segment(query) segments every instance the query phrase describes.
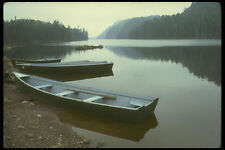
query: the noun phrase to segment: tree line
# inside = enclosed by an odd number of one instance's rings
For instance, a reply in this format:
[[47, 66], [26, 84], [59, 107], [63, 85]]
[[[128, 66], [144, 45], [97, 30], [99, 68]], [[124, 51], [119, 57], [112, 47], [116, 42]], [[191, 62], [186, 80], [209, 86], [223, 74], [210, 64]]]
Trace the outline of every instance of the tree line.
[[151, 20], [154, 18], [158, 17], [160, 16], [156, 15], [154, 16], [142, 17], [138, 17], [130, 18], [125, 20], [121, 20], [116, 22], [111, 26], [107, 28], [104, 32], [99, 35], [98, 38], [109, 38], [113, 39], [118, 37], [122, 39], [130, 38], [128, 37], [131, 35], [129, 35], [134, 29], [143, 24], [144, 21]]
[[4, 40], [4, 44], [8, 45], [12, 44], [19, 45], [25, 45], [35, 43], [39, 43], [58, 42], [64, 42], [82, 40], [88, 40], [88, 32], [84, 29], [75, 28], [71, 28], [70, 26], [66, 27], [56, 19], [53, 23], [40, 21], [41, 20], [25, 19], [14, 19], [16, 20], [4, 21], [4, 27], [3, 25], [4, 33], [3, 32]]
[[[217, 39], [221, 38], [221, 10], [220, 3], [214, 2], [192, 2], [191, 7], [184, 9], [183, 13], [178, 13], [175, 15], [167, 15], [159, 16], [143, 21], [143, 22], [125, 34], [128, 36], [124, 36], [124, 34], [130, 26], [133, 26], [133, 22], [132, 24], [128, 21], [124, 23], [122, 29], [120, 26], [119, 30], [124, 32], [116, 32], [118, 33], [112, 36], [112, 32], [109, 28], [107, 32], [108, 33], [104, 33], [105, 37], [103, 38], [116, 38], [121, 39], [125, 38], [130, 39], [176, 39], [184, 38], [182, 39], [199, 38], [208, 38]], [[113, 27], [114, 31], [115, 32], [116, 27]], [[132, 20], [135, 21], [137, 20]], [[119, 25], [114, 25], [117, 26]]]

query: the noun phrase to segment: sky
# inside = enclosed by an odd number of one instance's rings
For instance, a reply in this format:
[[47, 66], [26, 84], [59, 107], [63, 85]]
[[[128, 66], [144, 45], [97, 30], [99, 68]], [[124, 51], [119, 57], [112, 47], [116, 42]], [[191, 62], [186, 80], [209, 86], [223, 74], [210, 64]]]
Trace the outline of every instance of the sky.
[[16, 15], [16, 19], [32, 19], [44, 21], [53, 23], [54, 20], [57, 20], [63, 24], [67, 27], [69, 26], [73, 28], [76, 27], [83, 28], [88, 31], [89, 38], [95, 37], [102, 33], [106, 28], [110, 26], [117, 21], [134, 17], [148, 16], [155, 15], [171, 15], [183, 12], [184, 8], [189, 8], [192, 2], [9, 2], [4, 4], [3, 13], [4, 21], [14, 19]]

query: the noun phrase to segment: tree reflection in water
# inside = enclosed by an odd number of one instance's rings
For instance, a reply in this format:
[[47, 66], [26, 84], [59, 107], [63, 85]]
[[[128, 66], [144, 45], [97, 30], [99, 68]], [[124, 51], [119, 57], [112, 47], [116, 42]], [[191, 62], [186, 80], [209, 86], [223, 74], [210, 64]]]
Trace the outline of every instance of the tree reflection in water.
[[123, 57], [127, 57], [133, 59], [144, 59], [151, 60], [170, 61], [178, 64], [179, 63], [183, 65], [184, 67], [188, 68], [189, 72], [193, 73], [196, 76], [200, 78], [205, 78], [209, 81], [213, 81], [216, 85], [221, 85], [221, 47], [219, 46], [211, 46], [205, 47], [207, 46], [196, 47], [193, 46], [189, 47], [159, 47], [155, 48], [145, 47], [146, 48], [138, 47], [106, 47], [116, 54]]

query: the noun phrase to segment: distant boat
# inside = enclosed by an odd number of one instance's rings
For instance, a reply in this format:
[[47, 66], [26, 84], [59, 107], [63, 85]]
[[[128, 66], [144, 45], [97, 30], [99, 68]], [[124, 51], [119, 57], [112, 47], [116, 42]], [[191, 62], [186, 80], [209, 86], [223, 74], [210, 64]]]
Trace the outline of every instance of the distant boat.
[[62, 73], [81, 72], [93, 72], [112, 69], [113, 65], [113, 63], [112, 62], [102, 61], [90, 61], [85, 60], [81, 61], [66, 62], [60, 63], [44, 63], [40, 64], [36, 63], [28, 63], [16, 64], [17, 67], [22, 70], [27, 71], [35, 71], [49, 73]]
[[61, 104], [69, 104], [69, 106], [74, 106], [74, 109], [81, 108], [93, 112], [97, 112], [102, 114], [107, 115], [121, 119], [130, 120], [134, 122], [140, 121], [146, 118], [153, 113], [158, 101], [158, 98], [151, 97], [147, 96], [139, 96], [131, 94], [127, 94], [119, 92], [115, 92], [106, 90], [102, 90], [78, 85], [73, 85], [65, 82], [61, 82], [40, 77], [16, 72], [13, 72], [16, 78], [18, 83], [22, 86], [24, 90], [26, 89], [31, 91], [30, 93], [34, 92], [40, 96], [46, 97], [46, 100], [51, 101], [59, 102]]
[[18, 63], [52, 63], [61, 62], [61, 59], [47, 58], [49, 59], [37, 59], [33, 60], [29, 59], [31, 60], [27, 59], [12, 59], [13, 62]]

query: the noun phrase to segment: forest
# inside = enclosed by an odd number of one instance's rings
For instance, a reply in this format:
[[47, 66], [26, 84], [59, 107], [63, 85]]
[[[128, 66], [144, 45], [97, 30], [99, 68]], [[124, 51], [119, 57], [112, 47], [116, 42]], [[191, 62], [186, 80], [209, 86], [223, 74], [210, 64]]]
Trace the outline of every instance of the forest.
[[125, 39], [130, 37], [130, 32], [131, 32], [136, 28], [143, 24], [143, 22], [147, 21], [148, 20], [152, 20], [154, 18], [160, 17], [157, 15], [153, 15], [155, 16], [142, 17], [128, 18], [130, 19], [122, 20], [118, 21], [108, 28], [102, 33], [97, 37], [100, 38], [106, 38], [104, 37], [111, 38], [117, 38], [117, 37]]
[[84, 29], [75, 28], [71, 28], [70, 26], [66, 27], [56, 19], [53, 23], [40, 21], [41, 20], [25, 19], [14, 19], [16, 20], [4, 21], [3, 31], [4, 29], [3, 37], [4, 35], [4, 44], [7, 45], [26, 45], [38, 43], [60, 42], [76, 41], [81, 40], [88, 40], [88, 32]]
[[[106, 30], [106, 32], [102, 32], [105, 34], [100, 35], [99, 38], [106, 38], [129, 39], [193, 39], [197, 38], [204, 39], [221, 39], [221, 10], [220, 3], [212, 2], [192, 2], [191, 7], [184, 9], [183, 13], [178, 13], [174, 15], [170, 15], [156, 16], [152, 18], [147, 17], [145, 21], [144, 19], [145, 17], [141, 17], [139, 19], [135, 18], [123, 21], [120, 21], [124, 24], [119, 23], [115, 24]], [[140, 22], [141, 18], [144, 20], [140, 24], [135, 27], [133, 27], [134, 22]], [[132, 30], [129, 29], [132, 27]]]

